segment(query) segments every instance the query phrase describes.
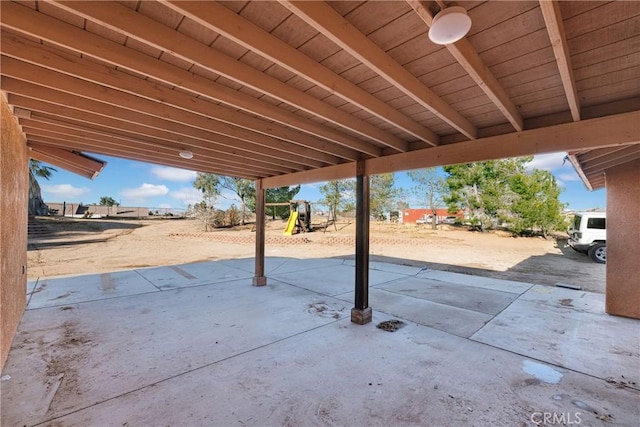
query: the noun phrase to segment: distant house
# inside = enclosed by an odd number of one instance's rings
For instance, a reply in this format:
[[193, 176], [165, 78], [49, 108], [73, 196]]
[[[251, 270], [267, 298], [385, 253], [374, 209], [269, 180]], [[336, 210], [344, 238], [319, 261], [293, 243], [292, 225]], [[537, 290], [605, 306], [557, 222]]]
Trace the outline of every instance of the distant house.
[[[398, 222], [405, 223], [431, 223], [433, 212], [431, 209], [419, 208], [421, 209], [403, 209]], [[463, 218], [463, 212], [453, 213], [449, 213], [448, 208], [436, 208], [437, 223], [442, 223], [449, 222], [454, 218]]]

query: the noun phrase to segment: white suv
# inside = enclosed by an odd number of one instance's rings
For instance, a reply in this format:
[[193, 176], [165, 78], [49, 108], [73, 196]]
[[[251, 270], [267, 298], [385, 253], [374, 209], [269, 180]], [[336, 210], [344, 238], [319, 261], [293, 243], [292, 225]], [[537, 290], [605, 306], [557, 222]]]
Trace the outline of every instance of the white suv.
[[582, 212], [575, 214], [572, 224], [568, 231], [569, 235], [569, 245], [577, 251], [588, 254], [593, 261], [599, 263], [606, 263], [606, 212]]

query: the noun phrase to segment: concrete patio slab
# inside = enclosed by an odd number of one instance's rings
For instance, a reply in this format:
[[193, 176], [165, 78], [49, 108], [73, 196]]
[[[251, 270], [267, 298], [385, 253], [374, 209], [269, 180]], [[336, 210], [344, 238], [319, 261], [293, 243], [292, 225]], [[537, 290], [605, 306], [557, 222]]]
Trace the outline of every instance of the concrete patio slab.
[[[67, 426], [110, 425], [138, 425], [295, 426], [450, 426], [454, 425], [499, 426], [530, 425], [545, 413], [563, 414], [565, 420], [581, 421], [586, 425], [605, 425], [597, 417], [615, 420], [617, 425], [634, 425], [639, 412], [632, 392], [612, 387], [599, 379], [545, 365], [507, 352], [410, 323], [396, 333], [381, 332], [374, 325], [356, 326], [345, 319], [308, 332], [291, 337], [237, 356], [189, 371], [59, 418], [54, 422]], [[532, 365], [557, 372], [560, 378], [557, 383], [546, 382], [527, 372]]]
[[[378, 270], [401, 274], [408, 275], [415, 275], [419, 273], [423, 270], [423, 267], [418, 267], [406, 265], [395, 264], [383, 262], [375, 261], [370, 261], [369, 266], [369, 270]], [[355, 260], [349, 259], [344, 260], [344, 265], [355, 266]]]
[[312, 258], [306, 259], [288, 258], [288, 260], [272, 270], [270, 274], [282, 274], [313, 269], [317, 269], [332, 268], [343, 264], [344, 260], [340, 258]]
[[[22, 416], [14, 419], [8, 411], [2, 410], [2, 425], [33, 425], [50, 416], [93, 404], [175, 375], [233, 356], [334, 321], [350, 314], [345, 303], [273, 281], [268, 287], [257, 289], [251, 286], [250, 281], [244, 280], [114, 299], [88, 302], [69, 306], [26, 311], [14, 343], [18, 351], [8, 359], [5, 370], [13, 380], [2, 384], [2, 398], [12, 399], [12, 405], [21, 406]], [[47, 403], [37, 409], [32, 407], [34, 402]], [[59, 391], [51, 396], [53, 388]]]
[[536, 286], [526, 293], [470, 338], [471, 339], [533, 358], [545, 360], [553, 364], [570, 367], [576, 371], [604, 379], [611, 378], [617, 381], [631, 382], [640, 385], [640, 321], [610, 316], [594, 306], [593, 302], [599, 299], [603, 302], [603, 296], [582, 291], [548, 288]]
[[246, 279], [252, 277], [251, 273], [219, 263], [213, 262], [200, 262], [181, 265], [137, 270], [139, 274], [162, 290], [203, 285], [235, 280]]
[[[313, 267], [307, 270], [298, 269], [297, 271], [289, 273], [281, 273], [280, 269], [276, 270], [272, 276], [274, 279], [322, 294], [333, 296], [350, 292], [352, 295], [354, 291], [355, 267], [351, 266], [339, 264], [340, 265], [331, 265], [326, 268]], [[369, 270], [369, 283], [371, 287], [395, 280], [406, 278], [408, 276], [379, 270]]]
[[527, 292], [520, 297], [520, 301], [528, 301], [540, 305], [552, 306], [564, 311], [568, 310], [577, 311], [581, 311], [598, 314], [605, 314], [604, 307], [605, 298], [603, 294], [591, 292], [544, 286], [537, 286], [533, 287]]
[[492, 315], [496, 315], [503, 310], [517, 298], [517, 294], [448, 282], [427, 279], [419, 277], [412, 277], [404, 280], [380, 285], [379, 288], [392, 292], [447, 305]]
[[83, 302], [108, 298], [113, 298], [159, 291], [159, 289], [134, 270], [86, 276], [77, 276], [61, 278], [45, 279], [39, 280], [36, 287], [28, 297], [28, 308], [36, 308], [60, 306]]
[[[217, 261], [218, 264], [222, 264], [231, 267], [242, 270], [249, 273], [254, 274], [255, 270], [255, 262], [254, 258], [244, 258], [240, 259], [234, 259]], [[265, 274], [270, 275], [273, 271], [281, 266], [290, 260], [290, 258], [278, 257], [265, 257]]]
[[[463, 337], [470, 337], [492, 319], [492, 315], [442, 304], [400, 293], [391, 292], [381, 289], [374, 288], [369, 291], [369, 305], [375, 308], [374, 319], [377, 323], [377, 313], [382, 312], [423, 325]], [[344, 294], [335, 297], [348, 302], [352, 299], [352, 294]]]
[[[637, 377], [640, 360], [638, 337], [640, 322], [604, 315], [598, 297], [584, 292], [535, 286], [523, 295], [507, 294], [516, 300], [497, 316], [454, 306], [456, 298], [440, 303], [429, 300], [441, 297], [438, 292], [407, 291], [419, 284], [432, 284], [434, 278], [370, 269], [380, 287], [370, 288], [370, 304], [374, 309], [374, 322], [361, 326], [349, 322], [355, 268], [335, 261], [289, 259], [279, 265], [292, 271], [281, 275], [293, 281], [303, 277], [339, 282], [337, 288], [302, 289], [298, 283], [286, 284], [269, 275], [269, 286], [251, 287], [251, 272], [236, 268], [224, 261], [175, 266], [198, 280], [208, 274], [236, 270], [246, 278], [223, 277], [221, 282], [184, 287], [186, 277], [173, 267], [163, 267], [143, 278], [137, 271], [123, 272], [121, 278], [138, 277], [155, 290], [129, 295], [130, 290], [140, 291], [138, 281], [120, 281], [122, 295], [86, 292], [102, 285], [101, 275], [64, 278], [63, 288], [85, 298], [68, 305], [29, 308], [24, 315], [0, 380], [0, 425], [103, 426], [161, 425], [208, 426], [252, 425], [447, 426], [534, 426], [547, 413], [566, 424], [635, 426], [640, 418], [640, 394]], [[391, 316], [406, 323], [393, 334], [374, 327]], [[476, 290], [488, 299], [500, 293], [481, 282]], [[444, 287], [442, 293], [472, 292], [459, 285]], [[350, 288], [337, 299], [325, 294], [343, 286]], [[495, 289], [514, 289], [511, 284], [491, 283]], [[160, 292], [158, 282], [165, 276], [164, 287], [177, 286]]]
[[427, 269], [429, 270], [422, 270], [418, 276], [435, 280], [440, 280], [445, 282], [473, 286], [505, 292], [509, 292], [519, 294], [526, 292], [534, 284], [492, 278], [437, 270]]

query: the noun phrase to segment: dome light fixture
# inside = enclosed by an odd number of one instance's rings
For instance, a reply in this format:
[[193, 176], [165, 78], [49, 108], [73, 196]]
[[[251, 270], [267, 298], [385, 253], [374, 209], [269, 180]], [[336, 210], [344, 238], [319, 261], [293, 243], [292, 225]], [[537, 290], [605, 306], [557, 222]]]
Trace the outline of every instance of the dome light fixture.
[[179, 156], [184, 159], [192, 159], [193, 157], [193, 152], [192, 152], [188, 150], [183, 150], [179, 152]]
[[471, 20], [464, 8], [460, 6], [452, 6], [438, 12], [433, 19], [431, 27], [428, 34], [431, 41], [436, 44], [443, 45], [451, 44], [456, 42], [463, 38], [469, 31], [471, 27]]

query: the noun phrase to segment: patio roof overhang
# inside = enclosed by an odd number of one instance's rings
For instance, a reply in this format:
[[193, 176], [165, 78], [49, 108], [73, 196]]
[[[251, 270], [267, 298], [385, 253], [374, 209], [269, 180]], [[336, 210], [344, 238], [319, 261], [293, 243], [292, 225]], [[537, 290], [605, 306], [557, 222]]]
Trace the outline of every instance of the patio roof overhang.
[[[449, 46], [434, 45], [427, 36], [432, 17], [444, 2], [408, 2], [185, 2], [177, 1], [74, 2], [2, 2], [2, 88], [10, 104], [24, 113], [18, 119], [34, 157], [47, 161], [64, 153], [66, 160], [55, 165], [75, 169], [88, 161], [76, 153], [94, 153], [264, 181], [264, 187], [355, 176], [357, 160], [364, 161], [367, 174], [556, 151], [571, 150], [573, 162], [592, 189], [604, 184], [601, 169], [640, 157], [640, 105], [639, 2], [455, 2], [469, 11], [473, 24], [467, 37]], [[195, 153], [191, 161], [178, 156], [183, 149]]]

